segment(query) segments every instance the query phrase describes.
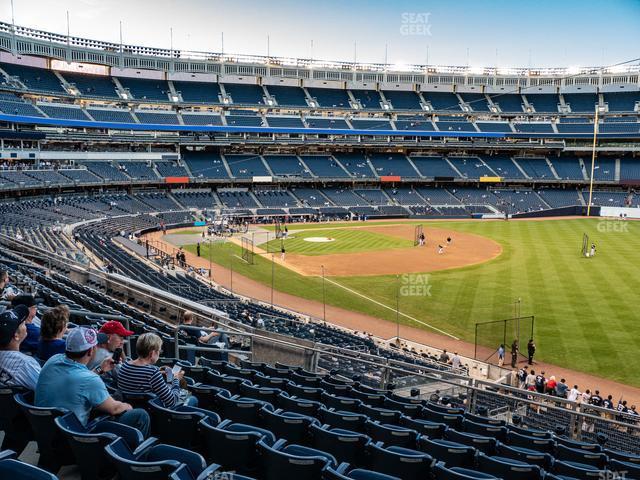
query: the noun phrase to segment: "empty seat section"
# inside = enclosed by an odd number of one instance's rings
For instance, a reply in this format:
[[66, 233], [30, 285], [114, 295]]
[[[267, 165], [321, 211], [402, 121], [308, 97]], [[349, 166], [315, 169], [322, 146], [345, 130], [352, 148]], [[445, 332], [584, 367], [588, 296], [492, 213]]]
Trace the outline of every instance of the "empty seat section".
[[0, 66], [9, 76], [16, 77], [30, 90], [34, 91], [43, 92], [63, 94], [67, 93], [62, 86], [59, 79], [52, 70], [27, 66], [6, 63], [2, 63]]
[[409, 162], [405, 155], [396, 153], [385, 153], [381, 154], [372, 154], [369, 158], [378, 176], [398, 176], [412, 178], [417, 178], [419, 175]]
[[303, 89], [299, 87], [279, 85], [268, 85], [266, 88], [279, 106], [308, 107], [305, 94]]
[[218, 83], [212, 82], [201, 82], [179, 81], [174, 80], [173, 83], [175, 91], [181, 95], [183, 101], [187, 103], [195, 103], [220, 104], [220, 88]]
[[312, 176], [310, 172], [296, 155], [265, 155], [264, 158], [267, 163], [270, 167], [275, 176], [308, 178]]
[[374, 178], [375, 175], [363, 154], [355, 153], [337, 153], [333, 155], [351, 175], [357, 178]]
[[219, 154], [215, 152], [199, 151], [185, 151], [183, 155], [183, 159], [191, 172], [195, 178], [212, 178], [216, 179], [225, 178], [230, 178]]
[[383, 107], [381, 105], [382, 99], [378, 91], [374, 90], [353, 90], [352, 88], [351, 92], [356, 100], [358, 100], [363, 109], [374, 110], [379, 110]]
[[264, 94], [262, 87], [254, 84], [245, 84], [225, 83], [224, 87], [227, 94], [230, 95], [234, 104], [261, 105], [265, 103], [263, 98]]
[[166, 81], [162, 80], [135, 78], [116, 77], [124, 89], [128, 90], [135, 100], [149, 100], [165, 102], [169, 101], [169, 86]]
[[67, 82], [77, 88], [81, 96], [88, 97], [111, 98], [115, 99], [120, 98], [116, 91], [116, 87], [110, 76], [75, 73], [73, 72], [60, 72]]
[[439, 111], [461, 111], [462, 109], [459, 103], [459, 100], [456, 94], [448, 92], [422, 92], [422, 95], [425, 100], [430, 103], [434, 110]]
[[558, 113], [558, 105], [560, 102], [559, 98], [557, 94], [543, 94], [526, 94], [526, 98], [529, 104], [534, 108], [535, 112], [542, 113]]
[[441, 177], [460, 178], [460, 176], [450, 165], [445, 158], [437, 156], [412, 156], [411, 159], [423, 176], [429, 178]]
[[234, 177], [239, 178], [251, 178], [255, 176], [268, 176], [272, 175], [268, 171], [259, 155], [225, 155], [225, 158]]
[[308, 87], [307, 90], [310, 96], [316, 100], [320, 107], [329, 108], [351, 108], [347, 91], [342, 89]]

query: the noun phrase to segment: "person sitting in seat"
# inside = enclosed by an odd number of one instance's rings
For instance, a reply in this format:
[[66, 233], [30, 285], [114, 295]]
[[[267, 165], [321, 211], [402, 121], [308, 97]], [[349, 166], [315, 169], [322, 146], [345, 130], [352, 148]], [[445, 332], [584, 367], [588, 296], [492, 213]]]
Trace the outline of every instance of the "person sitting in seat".
[[[98, 338], [98, 346], [95, 357], [88, 365], [89, 370], [93, 370], [107, 358], [112, 358], [114, 352], [118, 349], [122, 349], [125, 339], [133, 334], [133, 332], [123, 327], [121, 323], [115, 320], [111, 320], [100, 327]], [[118, 370], [120, 366], [116, 366], [116, 369], [112, 370], [112, 374]], [[122, 359], [117, 362], [120, 363]]]
[[[52, 356], [43, 367], [38, 380], [35, 393], [35, 405], [39, 407], [52, 407], [66, 409], [72, 412], [83, 425], [87, 424], [93, 410], [115, 417], [115, 421], [137, 428], [146, 438], [149, 430], [150, 418], [147, 412], [141, 409], [133, 409], [130, 404], [115, 400], [109, 393], [104, 383], [99, 376], [86, 367], [95, 356], [98, 343], [98, 334], [94, 329], [83, 327], [76, 327], [67, 334], [65, 353]], [[113, 369], [114, 365], [111, 359], [107, 358], [100, 365], [97, 373]]]
[[22, 305], [28, 308], [29, 314], [25, 322], [27, 331], [27, 335], [21, 346], [21, 351], [28, 354], [36, 354], [40, 338], [40, 328], [41, 322], [37, 315], [37, 304], [34, 297], [29, 294], [22, 294], [14, 297], [11, 302], [12, 307]]
[[125, 394], [154, 393], [166, 408], [170, 408], [183, 403], [194, 407], [197, 403], [197, 398], [192, 396], [185, 399], [180, 386], [180, 382], [184, 375], [184, 371], [179, 371], [174, 375], [168, 366], [163, 373], [155, 364], [160, 357], [162, 346], [162, 339], [154, 333], [146, 333], [137, 338], [136, 349], [138, 356], [135, 360], [130, 360], [122, 364], [118, 377], [118, 389]]
[[37, 356], [42, 362], [46, 362], [53, 355], [65, 352], [65, 343], [64, 336], [66, 332], [70, 312], [68, 307], [64, 305], [60, 305], [47, 311], [43, 316], [41, 326], [41, 337], [38, 345]]
[[189, 311], [183, 312], [182, 324], [186, 326], [194, 326], [191, 328], [181, 330], [186, 337], [188, 342], [195, 344], [213, 345], [219, 343], [224, 344], [224, 348], [228, 348], [228, 338], [226, 334], [214, 331], [209, 333], [199, 329], [193, 323], [193, 313]]
[[22, 304], [13, 309], [4, 311], [0, 316], [0, 386], [7, 387], [20, 387], [30, 390], [35, 390], [41, 368], [37, 360], [31, 356], [25, 354], [20, 351], [20, 345], [27, 336], [26, 321], [30, 314], [29, 309]]

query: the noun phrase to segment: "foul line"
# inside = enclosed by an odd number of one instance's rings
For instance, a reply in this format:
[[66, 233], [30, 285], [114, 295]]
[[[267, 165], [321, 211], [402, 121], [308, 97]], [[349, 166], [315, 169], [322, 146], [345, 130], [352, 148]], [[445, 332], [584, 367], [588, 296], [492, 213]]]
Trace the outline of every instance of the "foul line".
[[[324, 280], [331, 283], [352, 293], [363, 298], [391, 311], [396, 312], [395, 309], [375, 300], [372, 298], [352, 289], [338, 283], [324, 276]], [[459, 338], [451, 334], [429, 324], [425, 322], [419, 320], [413, 317], [402, 312], [397, 313], [419, 324], [423, 325], [427, 327], [451, 338], [455, 340], [460, 340]]]

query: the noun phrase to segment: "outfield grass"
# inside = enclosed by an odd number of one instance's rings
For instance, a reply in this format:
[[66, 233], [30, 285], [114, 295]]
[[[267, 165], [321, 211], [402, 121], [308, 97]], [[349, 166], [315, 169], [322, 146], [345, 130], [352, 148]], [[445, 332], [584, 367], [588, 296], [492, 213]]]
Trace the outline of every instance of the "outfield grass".
[[[294, 229], [284, 243], [287, 252], [305, 255], [322, 255], [338, 253], [349, 253], [367, 251], [378, 251], [412, 247], [414, 242], [378, 233], [356, 229], [330, 229], [319, 231], [314, 230], [306, 231], [298, 231]], [[268, 251], [279, 251], [282, 240], [278, 239], [258, 245]], [[319, 236], [333, 238], [334, 241], [325, 243], [304, 241], [306, 238]]]
[[[640, 386], [640, 358], [637, 354], [640, 346], [640, 325], [637, 309], [640, 304], [640, 277], [635, 273], [640, 261], [640, 223], [613, 224], [599, 219], [573, 219], [567, 220], [492, 222], [415, 222], [486, 236], [503, 245], [503, 254], [489, 262], [464, 268], [429, 273], [430, 296], [401, 297], [400, 311], [472, 342], [475, 322], [512, 317], [516, 299], [521, 298], [521, 315], [535, 315], [538, 359]], [[396, 276], [339, 277], [333, 280], [391, 306], [395, 305], [397, 289]], [[320, 279], [303, 277], [277, 265], [275, 269], [276, 289], [317, 300], [322, 298]], [[395, 314], [326, 283], [327, 303], [394, 321]], [[271, 263], [256, 256], [256, 266], [243, 265], [236, 259], [236, 271], [267, 284], [271, 283]], [[594, 259], [581, 258], [580, 251], [583, 232], [597, 244], [598, 252]], [[228, 266], [229, 248], [239, 255], [240, 248], [227, 244], [223, 247], [214, 247], [214, 261]], [[337, 229], [337, 224], [306, 224], [298, 226], [307, 230]], [[289, 232], [295, 235], [296, 225], [290, 225]], [[412, 323], [401, 317], [402, 323]]]

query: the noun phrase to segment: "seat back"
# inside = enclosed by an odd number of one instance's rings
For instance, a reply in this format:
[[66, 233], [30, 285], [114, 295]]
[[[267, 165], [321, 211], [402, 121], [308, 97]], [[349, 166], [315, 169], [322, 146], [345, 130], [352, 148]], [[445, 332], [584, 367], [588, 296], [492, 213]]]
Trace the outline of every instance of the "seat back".
[[229, 420], [216, 424], [206, 418], [200, 421], [199, 427], [203, 440], [203, 451], [207, 462], [219, 464], [227, 469], [249, 474], [258, 470], [257, 442], [264, 438], [269, 445], [275, 443], [275, 436], [266, 430], [248, 425], [234, 423]]
[[512, 447], [498, 442], [496, 446], [496, 451], [498, 455], [516, 460], [522, 461], [526, 463], [539, 466], [542, 468], [547, 469], [551, 464], [553, 459], [550, 454], [529, 449], [517, 447]]
[[197, 443], [197, 435], [198, 423], [207, 416], [211, 416], [214, 422], [218, 423], [221, 419], [214, 413], [193, 407], [181, 406], [172, 409], [164, 407], [158, 398], [149, 402], [152, 425], [152, 433], [165, 443], [185, 448], [193, 448]]
[[[75, 461], [79, 468], [83, 478], [105, 478], [113, 476], [115, 471], [111, 463], [104, 452], [104, 447], [118, 438], [117, 435], [109, 433], [91, 433], [81, 424], [73, 413], [69, 413], [65, 415], [55, 418], [54, 422], [65, 438], [71, 449], [74, 455]], [[132, 449], [138, 446], [137, 445], [129, 445]]]
[[508, 478], [511, 480], [537, 480], [541, 478], [541, 468], [535, 465], [529, 465], [520, 461], [502, 457], [489, 457], [483, 454], [479, 454], [477, 459], [478, 463], [478, 469], [483, 472], [493, 475], [500, 478]]
[[427, 452], [435, 458], [446, 463], [447, 466], [452, 467], [472, 468], [475, 462], [476, 449], [470, 446], [459, 443], [446, 440], [436, 439], [431, 439], [424, 437], [420, 437], [418, 441], [418, 448], [422, 451]]
[[421, 419], [415, 419], [405, 416], [401, 416], [399, 423], [400, 425], [417, 431], [420, 435], [428, 437], [428, 438], [437, 439], [443, 438], [448, 428], [446, 424], [433, 422]]
[[553, 439], [548, 438], [530, 437], [509, 431], [506, 438], [506, 443], [511, 446], [526, 448], [546, 453], [552, 453], [556, 444]]
[[506, 438], [507, 431], [506, 427], [498, 425], [493, 425], [478, 423], [465, 418], [463, 421], [462, 426], [466, 432], [478, 435], [496, 438], [494, 439], [502, 441]]
[[175, 460], [157, 460], [149, 462], [136, 458], [126, 444], [122, 439], [117, 439], [105, 447], [105, 452], [114, 464], [119, 476], [120, 480], [166, 480], [171, 473], [181, 466], [181, 463]]
[[66, 441], [54, 422], [54, 419], [69, 412], [63, 409], [53, 408], [37, 407], [32, 404], [33, 393], [17, 393], [14, 398], [27, 418], [35, 437], [40, 454], [38, 462], [38, 466], [50, 472], [56, 472], [64, 465], [68, 465], [73, 463], [73, 455]]
[[445, 435], [446, 439], [455, 442], [474, 447], [478, 450], [488, 455], [494, 455], [497, 442], [495, 438], [461, 432], [459, 432], [453, 429], [449, 429]]
[[423, 478], [430, 478], [431, 467], [433, 463], [433, 457], [425, 453], [419, 451], [392, 446], [384, 449], [381, 445], [371, 443], [369, 447], [369, 466], [372, 470], [398, 477], [403, 480], [409, 480]]
[[305, 452], [302, 448], [290, 449], [292, 448], [284, 449], [284, 441], [279, 441], [273, 447], [260, 440], [257, 445], [262, 462], [262, 479], [267, 480], [297, 479], [314, 480], [320, 480], [322, 477], [322, 471], [331, 463], [326, 456], [317, 454], [311, 455], [299, 454]]
[[443, 462], [439, 462], [434, 468], [435, 478], [439, 480], [489, 480], [498, 479], [495, 476], [485, 473], [459, 467], [447, 468]]
[[0, 448], [13, 450], [20, 454], [24, 449], [29, 441], [35, 438], [32, 431], [26, 416], [14, 398], [15, 394], [22, 393], [26, 391], [18, 387], [4, 387], [0, 386], [0, 431], [4, 431], [5, 435], [2, 443], [0, 443]]
[[222, 418], [229, 419], [235, 422], [255, 425], [259, 424], [260, 418], [259, 413], [265, 404], [270, 405], [269, 403], [254, 399], [237, 396], [229, 398], [223, 395], [217, 395], [215, 401], [216, 407], [216, 411], [219, 412]]
[[305, 445], [309, 443], [309, 427], [313, 424], [319, 424], [318, 419], [293, 412], [287, 412], [282, 410], [272, 411], [268, 409], [262, 409], [260, 413], [263, 426], [274, 434], [278, 438], [283, 438], [292, 443]]
[[366, 448], [371, 440], [368, 436], [360, 433], [337, 428], [333, 428], [327, 425], [323, 426], [316, 424], [312, 424], [309, 428], [311, 439], [311, 444], [313, 447], [331, 454], [336, 458], [338, 462], [346, 462], [353, 466], [364, 466], [366, 461]]
[[404, 427], [379, 423], [380, 422], [366, 421], [365, 428], [367, 433], [375, 442], [383, 442], [387, 446], [393, 445], [408, 448], [415, 448], [418, 435], [418, 433], [414, 430]]
[[320, 419], [322, 423], [330, 425], [333, 428], [337, 428], [360, 433], [365, 433], [365, 424], [368, 420], [366, 415], [330, 409], [322, 408], [318, 413]]
[[54, 474], [42, 469], [19, 461], [14, 459], [5, 459], [0, 461], [0, 478], [7, 479], [38, 480], [59, 480]]
[[607, 456], [603, 453], [571, 448], [561, 444], [556, 445], [555, 458], [564, 461], [576, 462], [593, 466], [602, 469], [607, 465]]
[[583, 480], [610, 478], [608, 475], [607, 470], [600, 470], [596, 467], [585, 465], [581, 465], [560, 460], [556, 460], [553, 465], [553, 473], [554, 473], [563, 477], [568, 477]]

